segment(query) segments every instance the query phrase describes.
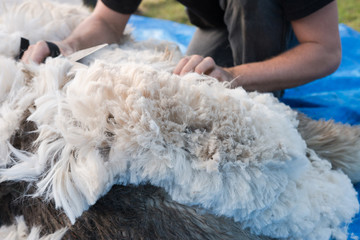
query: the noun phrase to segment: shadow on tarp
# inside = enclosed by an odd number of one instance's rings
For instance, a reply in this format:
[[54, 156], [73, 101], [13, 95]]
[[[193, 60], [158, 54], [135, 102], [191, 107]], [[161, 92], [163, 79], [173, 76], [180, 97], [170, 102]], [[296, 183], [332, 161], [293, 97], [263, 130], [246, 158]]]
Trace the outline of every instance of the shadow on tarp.
[[[299, 87], [286, 90], [284, 95], [281, 101], [295, 109], [304, 113], [314, 119], [323, 119], [327, 120], [332, 119], [337, 122], [345, 123], [355, 125], [360, 124], [360, 33], [341, 23], [339, 27], [342, 44], [342, 61], [337, 71], [329, 76]], [[184, 54], [195, 30], [195, 27], [177, 23], [170, 21], [150, 18], [133, 15], [130, 19], [129, 23], [134, 27], [133, 35], [136, 40], [156, 39], [161, 40], [165, 40], [177, 43]], [[360, 237], [360, 214], [358, 214], [349, 227], [349, 239], [351, 239], [351, 235]], [[360, 192], [360, 183], [354, 186], [358, 193]]]

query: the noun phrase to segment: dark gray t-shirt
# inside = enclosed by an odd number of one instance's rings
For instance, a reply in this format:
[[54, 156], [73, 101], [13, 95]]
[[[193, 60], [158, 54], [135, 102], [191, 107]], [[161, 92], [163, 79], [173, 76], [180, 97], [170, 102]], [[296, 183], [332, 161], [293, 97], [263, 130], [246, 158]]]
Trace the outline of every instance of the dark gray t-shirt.
[[[317, 11], [334, 0], [176, 0], [187, 7], [187, 12], [191, 22], [198, 27], [193, 39], [190, 44], [188, 50], [188, 55], [196, 54], [213, 57], [217, 64], [221, 66], [228, 67], [251, 62], [261, 61], [273, 57], [290, 48], [296, 38], [292, 29], [290, 22], [307, 16]], [[142, 0], [101, 0], [105, 5], [118, 12], [125, 14], [130, 14], [135, 12]]]
[[[237, 65], [265, 60], [277, 55], [289, 49], [293, 44], [295, 37], [290, 21], [305, 17], [317, 11], [334, 0], [176, 0], [186, 6], [190, 20], [195, 25], [199, 27], [198, 32], [202, 32], [204, 36], [201, 38], [195, 38], [190, 44], [189, 48], [197, 51], [187, 52], [191, 54], [198, 54], [204, 56], [212, 56], [217, 63], [220, 60], [207, 52], [203, 53], [196, 49], [200, 48], [196, 45], [196, 41], [204, 48], [214, 48], [208, 45], [213, 43], [204, 33], [211, 32], [217, 32], [224, 35], [224, 49], [223, 57], [232, 61], [232, 66]], [[142, 0], [102, 0], [104, 4], [116, 11], [126, 14], [130, 14], [135, 12]], [[230, 49], [231, 54], [225, 56], [225, 52], [229, 52]], [[220, 66], [231, 66], [227, 63]]]
[[[191, 19], [194, 25], [196, 25], [200, 27], [204, 27], [204, 25], [208, 25], [211, 27], [220, 27], [225, 26], [224, 20], [224, 11], [221, 7], [218, 0], [176, 0], [186, 6]], [[289, 21], [295, 20], [307, 16], [323, 7], [334, 0], [277, 0], [283, 10], [283, 14], [285, 18]], [[129, 14], [134, 13], [140, 4], [142, 0], [102, 0], [103, 3], [110, 8], [118, 12], [125, 14]]]

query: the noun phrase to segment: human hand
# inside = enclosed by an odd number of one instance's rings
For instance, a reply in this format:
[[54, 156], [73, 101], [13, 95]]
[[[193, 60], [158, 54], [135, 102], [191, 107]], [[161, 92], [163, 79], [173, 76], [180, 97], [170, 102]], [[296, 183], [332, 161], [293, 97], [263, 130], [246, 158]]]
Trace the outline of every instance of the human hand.
[[21, 61], [26, 62], [24, 63], [34, 62], [39, 64], [40, 63], [44, 61], [46, 57], [51, 56], [51, 57], [55, 57], [66, 52], [62, 49], [67, 49], [65, 45], [57, 42], [57, 43], [48, 42], [41, 40], [43, 41], [38, 41], [36, 44], [30, 45], [26, 51], [24, 53], [21, 59]]
[[204, 74], [215, 78], [222, 82], [222, 81], [226, 81], [231, 82], [234, 78], [234, 76], [228, 71], [225, 68], [219, 67], [211, 57], [205, 57], [205, 58], [199, 55], [194, 55], [186, 57], [185, 57], [179, 61], [173, 72], [174, 74], [183, 75], [190, 72], [195, 72], [200, 74]]

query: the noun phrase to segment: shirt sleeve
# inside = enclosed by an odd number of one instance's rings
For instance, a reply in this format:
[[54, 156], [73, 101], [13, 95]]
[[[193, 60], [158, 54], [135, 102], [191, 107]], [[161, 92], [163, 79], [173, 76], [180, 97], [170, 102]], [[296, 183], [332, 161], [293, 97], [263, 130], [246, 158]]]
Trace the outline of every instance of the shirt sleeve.
[[299, 19], [307, 16], [315, 12], [325, 6], [331, 2], [335, 1], [333, 0], [283, 0], [283, 6], [286, 19], [290, 21]]
[[141, 0], [101, 0], [106, 6], [115, 11], [124, 14], [130, 14], [134, 13], [137, 9], [141, 2]]

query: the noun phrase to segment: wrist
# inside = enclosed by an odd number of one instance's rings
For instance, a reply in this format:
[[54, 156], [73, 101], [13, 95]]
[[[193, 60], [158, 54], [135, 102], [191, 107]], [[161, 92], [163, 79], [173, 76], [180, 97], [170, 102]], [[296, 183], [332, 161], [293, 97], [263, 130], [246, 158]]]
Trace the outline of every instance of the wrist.
[[224, 69], [229, 75], [229, 80], [231, 88], [236, 88], [240, 86], [242, 86], [241, 82], [243, 78], [243, 77], [240, 70], [239, 72], [238, 65], [237, 67], [233, 67], [225, 68]]
[[71, 43], [66, 41], [65, 39], [64, 41], [60, 42], [54, 42], [59, 48], [62, 55], [65, 56], [69, 55], [77, 51], [78, 50], [78, 46], [77, 48], [76, 44], [71, 44]]

